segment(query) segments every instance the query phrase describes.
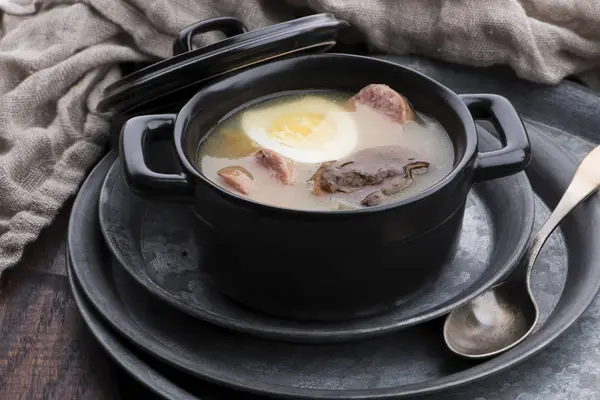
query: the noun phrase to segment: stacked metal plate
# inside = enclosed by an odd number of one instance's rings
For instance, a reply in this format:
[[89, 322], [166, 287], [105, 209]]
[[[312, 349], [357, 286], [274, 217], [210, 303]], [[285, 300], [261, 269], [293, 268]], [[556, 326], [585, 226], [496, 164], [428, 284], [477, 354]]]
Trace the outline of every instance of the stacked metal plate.
[[[239, 305], [212, 289], [202, 274], [203, 252], [190, 221], [190, 209], [155, 203], [134, 196], [122, 177], [117, 150], [112, 150], [93, 170], [79, 192], [70, 218], [68, 246], [72, 289], [83, 317], [104, 348], [123, 368], [158, 395], [167, 399], [250, 398], [388, 399], [415, 396], [450, 399], [497, 398], [567, 398], [572, 394], [584, 396], [591, 383], [571, 380], [582, 372], [600, 376], [594, 357], [599, 340], [600, 320], [590, 317], [600, 309], [596, 303], [581, 322], [576, 321], [594, 300], [600, 284], [600, 203], [596, 197], [577, 207], [550, 239], [537, 262], [532, 283], [543, 315], [535, 333], [510, 351], [488, 360], [473, 362], [458, 357], [445, 348], [441, 332], [444, 314], [473, 297], [494, 276], [490, 271], [513, 268], [533, 226], [539, 228], [568, 185], [578, 161], [600, 141], [597, 130], [600, 98], [577, 84], [566, 82], [554, 87], [522, 82], [505, 68], [476, 69], [411, 57], [381, 56], [432, 77], [458, 93], [487, 92], [505, 96], [518, 108], [531, 138], [533, 159], [525, 173], [475, 185], [470, 193], [457, 255], [453, 258], [433, 292], [380, 315], [350, 321], [301, 323], [265, 315]], [[478, 126], [482, 151], [499, 145], [491, 125]], [[579, 327], [559, 338], [574, 322]], [[543, 371], [561, 369], [559, 376]]]

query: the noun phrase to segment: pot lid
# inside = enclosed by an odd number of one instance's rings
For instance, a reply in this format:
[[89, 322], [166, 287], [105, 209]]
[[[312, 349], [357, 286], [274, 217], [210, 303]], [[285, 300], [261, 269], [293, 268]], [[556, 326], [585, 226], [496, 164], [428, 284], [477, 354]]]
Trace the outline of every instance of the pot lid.
[[[308, 16], [248, 32], [243, 23], [233, 17], [223, 17], [204, 20], [183, 29], [175, 40], [173, 46], [173, 57], [161, 61], [139, 70], [124, 77], [106, 88], [103, 99], [97, 108], [102, 112], [113, 110], [122, 113], [127, 113], [134, 109], [154, 108], [161, 103], [187, 102], [192, 94], [198, 90], [199, 85], [207, 80], [248, 66], [267, 62], [273, 59], [303, 52], [323, 52], [335, 45], [339, 31], [350, 25], [345, 21], [336, 19], [332, 14], [325, 13]], [[195, 35], [215, 30], [223, 32], [228, 38], [197, 49], [192, 49], [192, 40]]]

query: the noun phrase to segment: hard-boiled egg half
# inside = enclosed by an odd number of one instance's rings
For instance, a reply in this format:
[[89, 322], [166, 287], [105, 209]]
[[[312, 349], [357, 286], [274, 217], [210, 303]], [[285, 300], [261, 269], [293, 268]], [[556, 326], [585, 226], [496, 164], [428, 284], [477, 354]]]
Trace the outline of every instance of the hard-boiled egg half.
[[300, 99], [284, 103], [247, 111], [241, 116], [241, 125], [246, 134], [261, 147], [272, 150], [292, 160], [304, 163], [316, 163], [340, 159], [350, 154], [357, 147], [358, 137], [357, 127], [351, 115], [340, 106], [329, 100], [315, 96], [307, 96]]

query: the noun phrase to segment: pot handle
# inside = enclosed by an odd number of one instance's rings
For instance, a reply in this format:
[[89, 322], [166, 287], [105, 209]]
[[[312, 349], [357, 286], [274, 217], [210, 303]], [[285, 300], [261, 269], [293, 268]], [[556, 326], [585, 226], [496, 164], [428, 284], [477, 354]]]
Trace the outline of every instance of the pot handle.
[[174, 40], [173, 47], [173, 55], [176, 55], [193, 50], [192, 44], [192, 40], [195, 35], [212, 31], [218, 30], [222, 32], [228, 37], [239, 35], [248, 31], [245, 25], [237, 19], [232, 17], [219, 17], [200, 21], [186, 27], [178, 33], [178, 37]]
[[503, 146], [501, 149], [478, 154], [475, 164], [475, 172], [474, 181], [481, 181], [490, 180], [511, 175], [524, 170], [531, 160], [531, 147], [527, 132], [521, 119], [513, 105], [504, 97], [491, 94], [466, 94], [459, 96], [467, 106], [474, 120], [486, 120], [491, 121], [498, 133]]
[[122, 131], [120, 145], [120, 154], [121, 162], [127, 183], [133, 192], [140, 196], [151, 200], [174, 201], [188, 203], [193, 201], [194, 190], [185, 173], [160, 173], [152, 170], [147, 164], [147, 145], [152, 141], [164, 139], [173, 141], [173, 130], [176, 114], [158, 114], [143, 116], [133, 117], [124, 124]]

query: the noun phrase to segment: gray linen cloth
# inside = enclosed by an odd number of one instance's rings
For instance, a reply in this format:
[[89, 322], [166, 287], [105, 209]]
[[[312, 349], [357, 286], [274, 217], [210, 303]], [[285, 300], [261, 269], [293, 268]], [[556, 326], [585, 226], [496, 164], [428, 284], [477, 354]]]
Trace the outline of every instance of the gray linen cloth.
[[[117, 64], [124, 61], [153, 60], [169, 56], [173, 37], [183, 27], [205, 18], [227, 15], [236, 17], [253, 29], [316, 12], [330, 12], [350, 22], [352, 27], [340, 40], [349, 43], [363, 41], [376, 50], [393, 53], [413, 53], [475, 66], [508, 64], [524, 79], [551, 84], [576, 73], [590, 85], [599, 85], [600, 45], [600, 2], [595, 0], [404, 0], [95, 0], [79, 1], [57, 0], [0, 0], [2, 19], [0, 43], [0, 273], [18, 262], [26, 245], [36, 239], [42, 229], [51, 223], [63, 204], [76, 192], [87, 172], [101, 156], [107, 140], [110, 115], [102, 115], [95, 110], [104, 88], [120, 77]], [[197, 45], [216, 39], [213, 35], [203, 35]]]

